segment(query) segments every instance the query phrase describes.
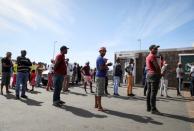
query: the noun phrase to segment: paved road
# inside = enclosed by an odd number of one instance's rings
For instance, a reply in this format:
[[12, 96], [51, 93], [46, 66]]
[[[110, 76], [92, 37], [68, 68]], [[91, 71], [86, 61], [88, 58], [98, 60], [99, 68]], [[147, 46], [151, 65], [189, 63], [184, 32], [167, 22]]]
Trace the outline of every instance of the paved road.
[[[34, 93], [27, 93], [30, 99], [15, 100], [14, 93], [8, 95], [0, 96], [0, 131], [69, 131], [192, 131], [192, 125], [194, 122], [194, 114], [193, 116], [194, 109], [193, 107], [194, 103], [192, 99], [188, 97], [176, 97], [176, 90], [170, 90], [169, 93], [173, 98], [168, 99], [164, 98], [159, 98], [157, 104], [159, 109], [163, 114], [162, 116], [150, 114], [149, 112], [146, 112], [145, 103], [145, 97], [143, 97], [143, 90], [137, 87], [133, 90], [137, 97], [132, 98], [126, 97], [126, 88], [124, 87], [119, 88], [120, 97], [109, 96], [103, 98], [103, 102], [104, 108], [108, 111], [104, 112], [98, 112], [94, 107], [94, 98], [93, 94], [85, 94], [83, 88], [78, 87], [70, 88], [71, 92], [66, 94], [63, 93], [61, 96], [62, 100], [66, 101], [66, 105], [61, 108], [57, 108], [52, 105], [52, 92], [48, 92], [41, 88], [36, 88]], [[112, 84], [109, 88], [111, 94], [112, 92]], [[187, 91], [185, 94], [188, 95]]]

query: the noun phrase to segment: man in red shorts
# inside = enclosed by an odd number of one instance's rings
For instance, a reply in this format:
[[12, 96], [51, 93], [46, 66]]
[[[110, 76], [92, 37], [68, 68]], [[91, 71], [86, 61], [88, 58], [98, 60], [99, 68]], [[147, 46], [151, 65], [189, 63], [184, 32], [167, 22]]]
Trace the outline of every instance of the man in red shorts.
[[90, 67], [89, 62], [86, 62], [85, 66], [81, 69], [81, 72], [84, 78], [84, 87], [86, 94], [87, 92], [86, 87], [89, 82], [90, 85], [90, 92], [93, 93], [94, 93], [92, 89], [92, 77], [90, 71]]

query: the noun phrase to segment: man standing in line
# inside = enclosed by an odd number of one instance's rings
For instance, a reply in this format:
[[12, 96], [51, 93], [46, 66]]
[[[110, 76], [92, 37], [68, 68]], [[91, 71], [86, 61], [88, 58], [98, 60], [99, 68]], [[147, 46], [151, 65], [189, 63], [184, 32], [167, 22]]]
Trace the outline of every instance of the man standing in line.
[[115, 96], [119, 96], [118, 91], [119, 84], [122, 77], [122, 68], [120, 63], [120, 59], [118, 58], [117, 57], [116, 62], [113, 68], [114, 83], [114, 94]]
[[127, 89], [127, 95], [130, 96], [134, 96], [133, 92], [132, 94], [133, 82], [133, 75], [134, 61], [133, 59], [130, 59], [129, 65], [125, 68], [125, 71], [128, 73], [127, 78], [128, 78], [127, 81], [128, 82]]
[[[110, 95], [108, 92], [108, 72], [109, 68], [106, 69], [105, 83], [105, 95]], [[108, 59], [106, 58], [104, 58], [105, 62], [105, 65], [108, 61]]]
[[29, 76], [29, 72], [30, 68], [32, 65], [31, 61], [29, 60], [31, 59], [26, 58], [26, 54], [27, 54], [26, 50], [22, 50], [21, 52], [21, 56], [18, 56], [17, 58], [18, 70], [17, 68], [18, 74], [17, 72], [16, 88], [16, 99], [20, 99], [19, 94], [20, 90], [20, 86], [22, 83], [22, 92], [21, 97], [23, 98], [27, 98], [27, 95], [26, 97], [25, 92], [27, 87], [27, 83]]
[[168, 65], [166, 61], [163, 61], [163, 65], [161, 69], [161, 77], [162, 75], [161, 79], [160, 90], [160, 95], [163, 96], [162, 92], [164, 89], [165, 93], [165, 96], [168, 97], [169, 97], [167, 92], [168, 90], [168, 76], [169, 72], [167, 68]]
[[36, 69], [36, 85], [37, 87], [41, 87], [41, 81], [42, 73], [44, 69], [43, 70], [43, 66], [41, 62], [38, 62], [38, 65]]
[[67, 73], [64, 78], [63, 89], [64, 92], [68, 92], [69, 90], [70, 74], [71, 69], [72, 71], [72, 66], [69, 62], [69, 60], [67, 57], [66, 61]]
[[56, 56], [54, 68], [54, 86], [53, 101], [53, 105], [57, 107], [61, 107], [65, 102], [61, 101], [60, 98], [60, 94], [62, 89], [63, 83], [64, 78], [67, 73], [67, 69], [65, 59], [65, 54], [67, 54], [67, 50], [70, 49], [65, 46], [62, 46], [60, 49], [60, 53]]
[[183, 83], [184, 71], [181, 63], [178, 63], [178, 67], [176, 68], [177, 80], [178, 84], [177, 91], [177, 96], [181, 96], [181, 90], [183, 87]]
[[152, 114], [156, 114], [159, 113], [159, 112], [156, 107], [156, 98], [159, 87], [160, 80], [161, 76], [161, 70], [159, 65], [157, 61], [157, 57], [156, 55], [158, 51], [158, 48], [161, 46], [151, 45], [149, 48], [150, 52], [148, 56], [146, 58], [147, 75], [147, 82], [148, 86], [147, 95], [147, 111], [150, 112], [150, 110]]
[[71, 78], [72, 84], [73, 86], [74, 84], [76, 79], [77, 73], [77, 63], [74, 63], [73, 69], [72, 80]]
[[108, 66], [112, 66], [112, 63], [107, 63], [106, 65], [104, 58], [102, 57], [104, 57], [106, 53], [106, 49], [105, 47], [101, 47], [99, 50], [100, 56], [97, 58], [96, 63], [96, 88], [95, 103], [95, 108], [98, 108], [98, 111], [103, 111], [103, 109], [101, 103], [101, 96], [105, 95], [104, 94], [105, 82], [106, 71], [108, 67]]
[[12, 92], [9, 91], [10, 80], [11, 76], [11, 69], [13, 65], [11, 60], [11, 56], [12, 56], [11, 52], [7, 52], [6, 55], [6, 57], [2, 58], [1, 63], [2, 61], [2, 74], [1, 89], [1, 93], [3, 96], [3, 87], [5, 84], [6, 88], [6, 92], [7, 94]]
[[90, 67], [89, 62], [86, 62], [85, 66], [81, 69], [81, 73], [83, 74], [84, 78], [84, 87], [86, 94], [87, 92], [86, 87], [88, 82], [90, 85], [90, 92], [93, 93], [94, 93], [92, 89], [92, 79], [90, 71]]
[[53, 81], [54, 67], [54, 61], [55, 60], [51, 59], [51, 64], [49, 66], [48, 81], [46, 89], [48, 91], [53, 90]]

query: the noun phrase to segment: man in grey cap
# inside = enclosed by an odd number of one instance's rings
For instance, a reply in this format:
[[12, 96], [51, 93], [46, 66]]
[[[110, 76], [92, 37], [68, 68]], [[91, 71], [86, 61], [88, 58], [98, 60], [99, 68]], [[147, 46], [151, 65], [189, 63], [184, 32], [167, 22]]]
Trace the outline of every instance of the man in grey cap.
[[156, 98], [159, 87], [159, 84], [161, 76], [161, 70], [159, 65], [157, 61], [157, 55], [156, 57], [158, 50], [158, 49], [160, 46], [155, 45], [151, 45], [149, 48], [150, 52], [148, 56], [146, 58], [147, 77], [148, 90], [147, 91], [147, 111], [150, 112], [150, 110], [152, 114], [156, 114], [159, 113], [159, 112], [156, 107]]

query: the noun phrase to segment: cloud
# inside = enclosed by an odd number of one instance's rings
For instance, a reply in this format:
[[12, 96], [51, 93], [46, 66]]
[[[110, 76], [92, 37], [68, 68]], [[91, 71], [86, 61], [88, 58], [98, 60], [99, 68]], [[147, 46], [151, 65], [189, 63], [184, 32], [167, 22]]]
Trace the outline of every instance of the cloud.
[[192, 0], [182, 1], [184, 0], [179, 0], [175, 2], [165, 1], [162, 2], [164, 3], [158, 2], [156, 2], [153, 6], [153, 7], [150, 11], [150, 12], [144, 22], [145, 22], [142, 28], [141, 27], [141, 32], [139, 35], [140, 37], [145, 38], [152, 36], [161, 36], [166, 34], [172, 31], [193, 20], [194, 20], [194, 10], [192, 9], [193, 3], [193, 1]]
[[181, 0], [172, 1], [166, 0], [150, 0], [149, 2], [146, 0], [142, 0], [136, 3], [131, 2], [130, 4], [131, 8], [128, 9], [123, 14], [124, 19], [118, 27], [113, 36], [103, 41], [108, 41], [110, 44], [107, 46], [113, 47], [117, 47], [127, 41], [131, 42], [132, 43], [138, 43], [137, 39], [141, 38], [142, 39], [148, 39], [154, 37], [160, 37], [169, 33], [177, 29], [187, 23], [193, 20], [194, 20], [194, 7], [193, 9], [194, 1], [192, 0], [185, 0], [187, 1]]
[[[66, 24], [71, 24], [74, 22], [74, 18], [73, 18], [71, 13], [70, 12], [68, 1], [64, 1], [60, 0], [56, 1], [57, 0], [35, 0], [31, 1], [21, 0], [9, 0], [11, 1], [4, 0], [0, 0], [0, 18], [5, 21], [6, 21], [6, 26], [9, 31], [10, 27], [16, 27], [21, 29], [25, 28], [29, 28], [33, 30], [36, 30], [44, 28], [58, 33], [62, 33], [63, 31], [63, 26]], [[63, 23], [65, 24], [60, 24]]]

